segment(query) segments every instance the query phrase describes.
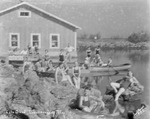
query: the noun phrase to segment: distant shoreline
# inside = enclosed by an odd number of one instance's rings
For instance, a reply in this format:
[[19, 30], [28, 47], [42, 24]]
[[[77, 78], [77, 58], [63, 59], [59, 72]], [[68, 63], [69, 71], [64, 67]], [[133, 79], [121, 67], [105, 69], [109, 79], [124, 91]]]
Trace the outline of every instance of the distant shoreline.
[[95, 41], [92, 41], [88, 39], [87, 40], [83, 39], [85, 40], [78, 39], [78, 50], [80, 51], [85, 50], [89, 47], [91, 47], [92, 51], [93, 50], [98, 46], [100, 46], [101, 50], [105, 51], [110, 50], [128, 50], [126, 51], [131, 50], [148, 50], [150, 46], [149, 42], [145, 42], [135, 43], [137, 44], [124, 40], [126, 39], [122, 40], [118, 40], [108, 39], [103, 39]]

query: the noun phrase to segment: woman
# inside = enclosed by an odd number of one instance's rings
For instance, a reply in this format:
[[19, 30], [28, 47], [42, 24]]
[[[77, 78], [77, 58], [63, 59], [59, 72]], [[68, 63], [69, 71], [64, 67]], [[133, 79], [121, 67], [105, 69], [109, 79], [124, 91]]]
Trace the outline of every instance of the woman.
[[91, 51], [90, 47], [86, 50], [86, 54], [88, 58], [91, 58], [92, 51]]
[[99, 46], [95, 49], [95, 53], [96, 55], [99, 54], [100, 56], [100, 49], [101, 51], [100, 46]]
[[65, 63], [64, 61], [64, 66], [63, 70], [64, 68], [63, 73], [63, 77], [62, 81], [64, 82], [68, 82], [72, 85], [70, 86], [74, 86], [74, 85], [69, 74], [69, 68], [66, 61]]
[[93, 103], [92, 105], [90, 97], [91, 94], [90, 87], [86, 87], [84, 91], [84, 95], [82, 96], [80, 96], [79, 101], [79, 106], [83, 111], [87, 112], [91, 112], [94, 107], [96, 107], [97, 104], [95, 103], [96, 104]]
[[83, 65], [82, 64], [83, 69], [88, 69], [90, 65], [90, 57], [86, 57]]
[[102, 96], [98, 96], [98, 97], [94, 95], [92, 88], [90, 86], [86, 86], [88, 87], [85, 87], [84, 91], [84, 95], [81, 95], [79, 99], [79, 106], [83, 111], [90, 112], [94, 113], [99, 114], [105, 111], [104, 110], [105, 105], [103, 101], [102, 102], [102, 98], [99, 98]]
[[53, 66], [53, 64], [52, 60], [49, 60], [47, 65], [48, 65], [47, 69], [45, 70], [50, 71], [54, 71], [55, 69]]
[[98, 66], [102, 66], [104, 64], [99, 54], [96, 54], [96, 65]]
[[46, 71], [47, 67], [47, 61], [43, 58], [42, 57], [40, 64], [41, 62], [41, 71], [44, 72]]
[[74, 66], [72, 71], [74, 72], [72, 72], [73, 76], [73, 80], [76, 88], [79, 89], [80, 89], [80, 85], [81, 79], [80, 80], [81, 71], [79, 65], [78, 67], [78, 62], [75, 62], [75, 66]]
[[47, 49], [45, 50], [44, 59], [46, 60], [50, 59], [49, 58], [48, 50]]
[[[68, 84], [68, 81], [73, 86], [73, 83], [72, 83], [70, 76], [68, 75], [67, 68], [66, 66], [64, 66], [64, 64], [62, 63], [59, 64], [59, 66], [57, 68], [55, 73], [55, 80], [56, 80], [56, 83], [61, 83], [61, 84], [66, 86]], [[66, 67], [66, 68], [65, 67]]]

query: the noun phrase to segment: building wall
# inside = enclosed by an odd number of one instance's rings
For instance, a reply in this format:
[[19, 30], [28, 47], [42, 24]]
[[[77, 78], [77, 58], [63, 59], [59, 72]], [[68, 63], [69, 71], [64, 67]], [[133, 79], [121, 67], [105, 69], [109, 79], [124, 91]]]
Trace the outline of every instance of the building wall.
[[[49, 49], [49, 51], [57, 51], [63, 48], [65, 48], [70, 42], [70, 45], [75, 47], [76, 46], [75, 43], [76, 32], [63, 26], [63, 25], [58, 24], [53, 21], [52, 21], [47, 18], [41, 16], [36, 13], [32, 12], [31, 13], [31, 17], [29, 18], [24, 18], [18, 17], [18, 12], [19, 10], [23, 10], [23, 8], [16, 10], [4, 15], [0, 16], [0, 51], [3, 53], [8, 52], [9, 46], [9, 33], [19, 33], [20, 35], [20, 49], [24, 49], [30, 43], [31, 39], [31, 33], [40, 33], [41, 35], [41, 50]], [[50, 33], [56, 33], [60, 34], [60, 49], [50, 49]]]

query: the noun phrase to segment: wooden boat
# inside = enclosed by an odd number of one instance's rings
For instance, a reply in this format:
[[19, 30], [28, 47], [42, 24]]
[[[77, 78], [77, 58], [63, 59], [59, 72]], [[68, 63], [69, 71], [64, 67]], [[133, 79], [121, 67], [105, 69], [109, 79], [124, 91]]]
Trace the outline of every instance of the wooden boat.
[[81, 69], [82, 74], [83, 73], [87, 73], [100, 72], [117, 72], [121, 71], [128, 70], [131, 68], [131, 64], [127, 63], [126, 64], [116, 65], [100, 66], [102, 67], [98, 66], [93, 66], [88, 69]]

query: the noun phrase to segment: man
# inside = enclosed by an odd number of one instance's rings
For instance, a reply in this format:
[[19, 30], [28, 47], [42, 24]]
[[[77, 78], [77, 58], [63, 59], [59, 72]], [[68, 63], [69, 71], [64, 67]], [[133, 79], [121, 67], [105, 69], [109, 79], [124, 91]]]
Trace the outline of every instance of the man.
[[71, 52], [74, 52], [72, 51], [76, 49], [75, 48], [71, 46], [70, 45], [68, 42], [68, 46], [65, 48], [66, 52], [66, 59], [70, 59], [68, 60], [71, 61]]

